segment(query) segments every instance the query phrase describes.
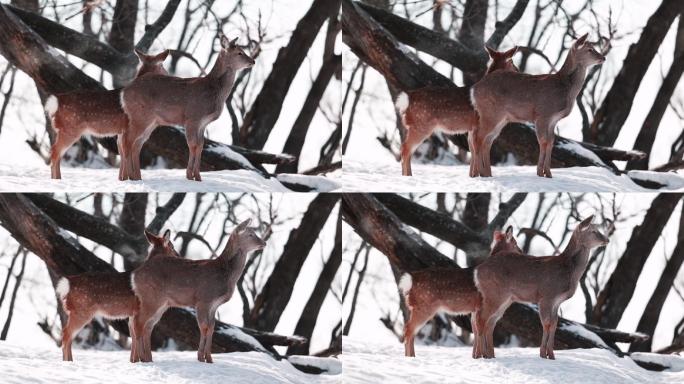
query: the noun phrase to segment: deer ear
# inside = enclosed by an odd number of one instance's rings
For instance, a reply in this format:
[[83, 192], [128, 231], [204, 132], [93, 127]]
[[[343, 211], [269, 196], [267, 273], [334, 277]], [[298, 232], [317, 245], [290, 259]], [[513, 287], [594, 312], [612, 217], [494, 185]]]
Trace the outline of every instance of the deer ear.
[[494, 58], [494, 57], [498, 52], [490, 47], [486, 45], [485, 44], [485, 49], [490, 57], [490, 58]]
[[161, 62], [165, 61], [168, 56], [170, 52], [167, 48], [166, 50], [155, 56], [155, 61]]
[[224, 49], [228, 49], [230, 46], [230, 42], [226, 36], [222, 34], [220, 35], [220, 39], [221, 47]]
[[579, 225], [580, 230], [586, 230], [592, 222], [594, 218], [594, 215], [592, 215], [582, 221]]
[[153, 234], [147, 230], [145, 230], [144, 233], [146, 238], [149, 243], [153, 245], [157, 243], [158, 237]]
[[513, 228], [512, 226], [508, 226], [505, 233], [506, 235], [506, 240], [508, 241], [512, 239], [513, 237]]
[[170, 230], [167, 229], [164, 233], [163, 238], [164, 244], [166, 244], [170, 243], [170, 237], [171, 233]]
[[588, 33], [586, 33], [577, 39], [573, 45], [574, 48], [578, 48], [586, 43], [587, 37], [588, 37]]
[[230, 41], [230, 46], [234, 46], [232, 47], [236, 46], [236, 45], [238, 38], [238, 37], [234, 38], [234, 39]]
[[505, 52], [504, 51], [504, 56], [511, 58], [512, 57], [518, 52], [518, 46], [514, 46], [514, 47], [510, 49]]
[[240, 232], [244, 231], [250, 224], [251, 222], [251, 218], [248, 218], [248, 219], [239, 224], [236, 228], [235, 231], [239, 233]]
[[142, 61], [145, 59], [146, 55], [138, 49], [136, 48], [135, 47], [134, 52], [138, 58]]

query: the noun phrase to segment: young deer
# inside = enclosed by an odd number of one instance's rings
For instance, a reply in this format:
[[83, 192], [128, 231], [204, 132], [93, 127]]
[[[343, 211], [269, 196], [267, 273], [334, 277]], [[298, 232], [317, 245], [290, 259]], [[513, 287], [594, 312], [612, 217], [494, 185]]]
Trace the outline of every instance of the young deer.
[[[68, 318], [67, 322], [62, 331], [62, 348], [64, 361], [72, 361], [72, 341], [82, 327], [89, 323], [96, 316], [101, 316], [107, 319], [129, 319], [129, 329], [131, 340], [135, 340], [135, 336], [132, 318], [139, 310], [139, 302], [131, 287], [131, 272], [88, 272], [82, 274], [64, 277], [59, 280], [56, 289]], [[167, 245], [153, 244], [148, 257], [155, 257], [160, 254], [179, 257], [173, 248]], [[136, 344], [131, 342], [131, 363], [138, 353], [135, 349]], [[164, 236], [168, 239], [169, 231]]]
[[184, 126], [189, 152], [189, 158], [186, 175], [189, 180], [201, 181], [200, 171], [201, 155], [204, 142], [204, 132], [207, 125], [219, 117], [225, 105], [225, 101], [233, 86], [236, 74], [241, 69], [251, 67], [255, 62], [236, 43], [237, 38], [231, 41], [221, 34], [220, 40], [221, 49], [217, 59], [210, 73], [203, 77], [189, 78], [181, 78], [163, 75], [151, 75], [138, 78], [123, 90], [121, 97], [121, 105], [130, 119], [129, 128], [122, 137], [122, 144], [127, 155], [126, 166], [129, 171], [128, 177], [133, 180], [141, 179], [139, 158], [141, 149], [155, 128], [160, 125]]
[[[423, 88], [400, 93], [397, 98], [395, 105], [402, 119], [402, 123], [406, 129], [406, 136], [401, 148], [402, 175], [411, 176], [411, 158], [416, 148], [435, 131], [441, 131], [447, 134], [462, 134], [473, 130], [477, 124], [477, 117], [470, 103], [468, 87], [446, 87], [428, 86]], [[512, 61], [512, 57], [517, 51], [517, 46], [505, 52], [498, 52], [486, 46], [486, 48], [491, 60], [487, 73], [491, 73], [495, 71], [519, 71]]]
[[[414, 340], [414, 335], [422, 326], [438, 312], [445, 312], [456, 315], [467, 314], [474, 314], [480, 306], [481, 298], [473, 281], [473, 268], [466, 269], [443, 267], [433, 267], [403, 274], [398, 284], [409, 310], [409, 318], [404, 327], [403, 341], [405, 346], [405, 356], [415, 357]], [[500, 232], [496, 231], [493, 238], [491, 254], [502, 252], [521, 252], [513, 235], [510, 226], [505, 235]], [[474, 334], [478, 334], [477, 329], [473, 328]], [[474, 317], [471, 323], [475, 325]], [[479, 340], [475, 336], [475, 341]]]
[[[121, 135], [128, 126], [128, 119], [121, 108], [120, 101], [121, 89], [101, 91], [78, 91], [61, 94], [51, 95], [46, 99], [45, 108], [56, 134], [50, 157], [51, 171], [51, 178], [56, 179], [61, 179], [60, 164], [61, 158], [66, 150], [84, 135], [89, 134], [95, 136], [110, 136]], [[138, 70], [136, 77], [148, 74], [167, 74], [162, 64], [170, 52], [167, 50], [157, 55], [146, 55], [136, 50], [135, 52], [142, 64]], [[119, 141], [118, 146], [119, 153], [123, 161], [122, 147]], [[120, 166], [119, 179], [123, 177], [122, 170]]]
[[542, 358], [555, 359], [553, 349], [555, 332], [558, 319], [558, 309], [561, 303], [573, 296], [579, 281], [586, 267], [591, 249], [609, 244], [608, 238], [600, 232], [598, 226], [592, 223], [593, 216], [589, 216], [576, 227], [567, 246], [559, 256], [536, 257], [517, 253], [502, 252], [493, 255], [475, 268], [475, 283], [482, 297], [482, 304], [475, 316], [476, 328], [480, 330], [477, 357], [494, 358], [493, 333], [497, 320], [513, 302], [533, 303], [538, 305], [543, 331], [540, 352]]
[[230, 299], [235, 289], [236, 284], [244, 269], [247, 257], [250, 252], [263, 249], [266, 243], [249, 227], [250, 219], [237, 226], [232, 233], [224, 250], [218, 258], [207, 260], [193, 260], [162, 257], [150, 258], [135, 270], [131, 278], [134, 292], [140, 300], [140, 310], [133, 320], [134, 331], [137, 337], [137, 349], [141, 362], [152, 362], [151, 348], [149, 340], [154, 326], [169, 307], [191, 307], [195, 309], [201, 336], [198, 349], [198, 361], [212, 363], [211, 350], [215, 319], [215, 313], [218, 307]]
[[584, 82], [588, 67], [605, 62], [605, 56], [594, 49], [594, 44], [588, 42], [586, 33], [573, 44], [560, 71], [554, 74], [532, 75], [507, 71], [497, 71], [485, 76], [471, 88], [471, 96], [472, 104], [479, 117], [479, 123], [469, 142], [473, 150], [471, 164], [471, 176], [491, 176], [490, 152], [492, 143], [507, 123], [518, 122], [531, 122], [535, 124], [540, 151], [537, 167], [537, 176], [551, 177], [550, 165], [552, 148], [554, 143], [554, 130], [558, 121], [569, 115]]

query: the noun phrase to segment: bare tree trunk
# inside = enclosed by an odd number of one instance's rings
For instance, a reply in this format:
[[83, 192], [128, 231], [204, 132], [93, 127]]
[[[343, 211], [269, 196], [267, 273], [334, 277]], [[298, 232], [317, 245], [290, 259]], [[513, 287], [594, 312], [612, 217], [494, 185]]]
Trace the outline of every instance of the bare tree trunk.
[[[110, 32], [107, 40], [112, 47], [123, 54], [128, 54], [133, 51], [135, 30], [138, 8], [138, 0], [117, 0], [114, 11]], [[120, 75], [113, 75], [113, 84], [115, 88], [119, 88], [125, 85], [129, 80], [133, 78], [135, 71], [135, 67], [131, 67], [122, 71]]]
[[[340, 265], [341, 265], [342, 245], [341, 216], [338, 216], [334, 247], [320, 274], [313, 291], [303, 309], [299, 320], [295, 328], [294, 334], [305, 337], [310, 341], [312, 335], [322, 306]], [[310, 342], [288, 348], [287, 353], [289, 355], [297, 354], [304, 355], [310, 354]]]
[[[133, 246], [133, 254], [138, 255], [144, 255], [149, 245], [144, 235], [145, 225], [145, 219], [148, 200], [148, 194], [144, 193], [126, 193], [124, 197], [121, 213], [119, 219], [119, 227], [125, 232], [129, 234], [134, 241], [129, 244]], [[124, 271], [131, 271], [139, 264], [140, 260], [128, 258], [124, 257]]]
[[645, 74], [676, 16], [684, 11], [684, 2], [677, 0], [664, 0], [648, 21], [642, 32], [638, 41], [630, 46], [622, 67], [620, 71], [614, 80], [613, 84], [596, 113], [590, 129], [590, 137], [584, 137], [583, 140], [610, 147], [614, 144], [631, 109], [635, 95]]
[[637, 326], [636, 331], [650, 335], [652, 337], [644, 341], [631, 344], [629, 351], [631, 352], [638, 351], [647, 352], [651, 351], [652, 345], [652, 338], [659, 320], [663, 305], [668, 295], [674, 284], [675, 280], [684, 260], [684, 203], [682, 206], [679, 226], [678, 241], [670, 258], [667, 262], [654, 291], [647, 305]]
[[293, 162], [277, 165], [275, 173], [297, 173], [299, 163], [299, 159], [309, 128], [323, 96], [334, 73], [341, 68], [341, 56], [333, 54], [325, 60], [316, 79], [313, 83], [302, 108], [296, 120], [284, 145], [282, 152], [297, 157]]
[[28, 252], [23, 252], [22, 260], [20, 270], [18, 275], [16, 276], [15, 283], [9, 305], [8, 315], [7, 316], [6, 321], [0, 334], [0, 340], [6, 340], [9, 329], [13, 315], [14, 311], [17, 294], [22, 281], [24, 275], [25, 267]]
[[625, 169], [648, 169], [650, 156], [656, 136], [659, 127], [663, 116], [669, 105], [670, 100], [684, 71], [684, 16], [680, 16], [678, 26], [673, 62], [667, 74], [664, 79], [648, 114], [634, 143], [633, 149], [644, 152], [647, 155], [641, 159], [636, 159], [628, 162]]
[[324, 22], [331, 17], [339, 12], [340, 6], [340, 0], [315, 0], [309, 10], [299, 22], [292, 34], [288, 45], [280, 49], [272, 70], [264, 83], [261, 91], [255, 100], [251, 108], [244, 118], [243, 124], [240, 130], [240, 144], [253, 149], [262, 149], [268, 138], [281, 112], [283, 101], [298, 70]]
[[303, 216], [300, 224], [297, 228], [292, 230], [281, 256], [276, 263], [272, 273], [265, 284], [262, 290], [257, 296], [248, 321], [245, 325], [264, 331], [272, 331], [276, 326], [282, 313], [289, 301], [297, 278], [304, 262], [335, 205], [339, 199], [339, 194], [319, 194], [310, 204]]
[[[460, 29], [458, 35], [460, 41], [473, 52], [481, 57], [486, 62], [487, 58], [484, 48], [484, 31], [487, 18], [488, 4], [488, 0], [467, 0], [464, 7], [463, 16]], [[463, 71], [464, 85], [471, 86], [483, 76], [486, 69], [486, 65], [481, 65], [475, 71]]]
[[647, 212], [641, 225], [635, 226], [626, 248], [605, 286], [598, 296], [591, 323], [608, 328], [615, 328], [619, 322], [625, 309], [633, 295], [638, 278], [647, 259], [660, 236], [674, 209], [684, 195], [680, 193], [662, 193], [655, 198]]

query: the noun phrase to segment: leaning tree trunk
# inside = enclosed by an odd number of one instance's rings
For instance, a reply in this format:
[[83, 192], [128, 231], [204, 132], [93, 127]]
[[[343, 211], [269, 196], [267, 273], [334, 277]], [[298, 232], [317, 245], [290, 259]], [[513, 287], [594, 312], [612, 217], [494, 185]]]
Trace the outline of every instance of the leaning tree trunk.
[[309, 205], [302, 218], [300, 225], [291, 231], [288, 240], [285, 245], [281, 256], [276, 263], [271, 274], [265, 284], [262, 290], [257, 296], [246, 325], [264, 331], [272, 331], [276, 326], [283, 311], [289, 302], [292, 294], [295, 282], [306, 258], [339, 198], [338, 194], [319, 194]]
[[[60, 276], [72, 275], [89, 271], [96, 272], [115, 272], [113, 267], [93, 254], [57, 225], [55, 221], [44, 213], [25, 196], [20, 194], [0, 194], [0, 224], [21, 244], [43, 260], [48, 268]], [[292, 338], [234, 326], [217, 321], [212, 351], [217, 352], [250, 351], [264, 352], [274, 357], [279, 357], [273, 346], [278, 345], [288, 346], [302, 342], [302, 338]], [[198, 348], [199, 332], [194, 314], [184, 309], [174, 308], [168, 310], [157, 325], [163, 334], [193, 348]], [[126, 322], [116, 321], [111, 323], [120, 333], [129, 334]]]
[[[384, 254], [392, 265], [403, 271], [409, 272], [434, 266], [459, 267], [455, 263], [425, 242], [419, 235], [406, 227], [395, 214], [391, 212], [373, 196], [366, 194], [344, 194], [342, 202], [343, 219], [352, 227], [359, 236]], [[620, 355], [620, 353], [614, 342], [629, 342], [642, 339], [640, 335], [630, 334], [577, 323], [560, 317], [559, 326], [555, 335], [555, 346], [560, 349], [571, 348], [603, 348]], [[532, 307], [520, 304], [512, 304], [499, 322], [506, 330], [534, 343], [540, 343], [542, 333], [538, 311]], [[593, 332], [606, 343], [598, 342], [596, 338], [586, 336], [568, 329], [570, 325], [585, 328], [587, 332]]]
[[653, 200], [646, 214], [642, 223], [634, 228], [625, 250], [612, 273], [608, 281], [598, 296], [591, 323], [604, 327], [615, 328], [619, 322], [634, 293], [638, 279], [641, 274], [643, 267], [655, 244], [660, 237], [661, 233], [672, 213], [684, 194], [678, 193], [661, 193]]

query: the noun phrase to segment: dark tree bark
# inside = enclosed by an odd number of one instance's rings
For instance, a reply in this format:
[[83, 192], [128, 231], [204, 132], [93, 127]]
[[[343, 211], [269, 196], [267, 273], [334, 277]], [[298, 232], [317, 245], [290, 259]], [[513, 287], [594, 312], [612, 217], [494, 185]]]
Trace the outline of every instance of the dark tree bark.
[[298, 23], [291, 36], [290, 41], [286, 47], [281, 48], [275, 61], [271, 72], [265, 81], [261, 91], [255, 100], [251, 108], [244, 118], [243, 124], [240, 130], [240, 143], [249, 148], [262, 149], [281, 112], [283, 101], [300, 66], [325, 21], [340, 11], [340, 0], [315, 0], [310, 9]]
[[679, 193], [664, 193], [658, 195], [653, 201], [644, 218], [642, 223], [634, 228], [623, 255], [618, 262], [607, 283], [598, 296], [591, 322], [602, 327], [615, 328], [619, 322], [625, 309], [633, 295], [637, 281], [645, 263], [675, 207], [682, 198], [683, 194]]
[[[675, 280], [684, 260], [684, 203], [682, 207], [679, 225], [678, 240], [676, 245], [670, 258], [667, 262], [654, 291], [648, 303], [637, 326], [636, 331], [653, 336], [665, 301], [674, 284]], [[652, 338], [638, 343], [632, 343], [629, 350], [631, 352], [637, 351], [650, 352], [652, 347]]]
[[[35, 254], [44, 261], [50, 270], [60, 276], [77, 274], [89, 271], [114, 272], [113, 267], [90, 252], [77, 241], [60, 229], [54, 220], [46, 215], [22, 194], [0, 194], [0, 224], [23, 246]], [[217, 321], [213, 341], [213, 352], [254, 351], [264, 352], [278, 358], [273, 345], [289, 345], [302, 342], [301, 338], [291, 338], [233, 326]], [[174, 308], [167, 311], [157, 326], [166, 337], [170, 337], [192, 348], [198, 348], [199, 332], [195, 317], [190, 311]], [[126, 322], [116, 321], [111, 323], [118, 331], [128, 335]], [[255, 338], [262, 345], [257, 345], [246, 342], [239, 336], [241, 331]], [[229, 328], [234, 332], [221, 332]]]
[[[484, 31], [487, 18], [488, 4], [488, 0], [467, 0], [464, 6], [463, 16], [460, 29], [458, 33], [459, 40], [472, 52], [476, 53], [480, 57], [480, 61], [488, 59], [484, 49]], [[471, 86], [481, 78], [485, 74], [486, 65], [480, 65], [475, 71], [463, 71], [464, 85]]]
[[612, 146], [617, 138], [623, 125], [627, 118], [631, 109], [635, 95], [639, 88], [642, 79], [651, 63], [676, 16], [684, 11], [684, 2], [677, 0], [664, 0], [648, 21], [642, 32], [638, 41], [630, 46], [622, 67], [619, 73], [614, 80], [613, 84], [596, 113], [590, 129], [590, 136], [582, 139], [604, 146]]
[[[294, 331], [295, 335], [302, 336], [310, 341], [314, 330], [320, 310], [330, 288], [341, 263], [342, 245], [341, 216], [338, 216], [336, 233], [334, 246], [330, 256], [326, 262], [307, 303], [303, 308], [302, 313]], [[307, 355], [311, 352], [308, 340], [306, 343], [288, 348], [287, 355]]]
[[[403, 271], [413, 271], [432, 266], [444, 266], [458, 268], [456, 264], [423, 241], [417, 234], [406, 228], [397, 217], [383, 206], [375, 197], [365, 194], [343, 194], [342, 207], [343, 218], [355, 231], [359, 236], [384, 254], [392, 265]], [[619, 355], [619, 349], [610, 345], [620, 340], [638, 340], [642, 336], [601, 329], [594, 326], [587, 326], [560, 318], [555, 340], [557, 348], [605, 348]], [[502, 317], [499, 324], [505, 329], [535, 343], [540, 341], [542, 333], [538, 312], [532, 307], [514, 303]], [[565, 324], [571, 324], [579, 326], [606, 338], [607, 347], [577, 333], [568, 331], [561, 326]]]
[[[148, 200], [148, 193], [125, 193], [121, 213], [119, 217], [119, 227], [125, 232], [129, 234], [134, 241], [129, 244], [132, 248], [132, 253], [139, 256], [145, 254], [149, 245], [144, 235], [145, 225], [145, 219]], [[124, 270], [130, 271], [136, 267], [141, 260], [124, 258]]]
[[[132, 52], [134, 44], [134, 39], [138, 8], [138, 0], [117, 0], [114, 9], [114, 13], [108, 38], [108, 44], [118, 51], [124, 54]], [[117, 88], [124, 86], [135, 75], [135, 67], [127, 67], [121, 75], [113, 75], [113, 81], [114, 87]]]
[[163, 31], [173, 18], [180, 3], [180, 0], [169, 0], [159, 17], [151, 24], [145, 26], [145, 32], [136, 45], [136, 48], [141, 50], [147, 52], [154, 41], [162, 31]]
[[680, 16], [675, 46], [674, 57], [673, 63], [664, 79], [648, 114], [634, 143], [633, 149], [642, 151], [647, 155], [642, 158], [630, 161], [627, 164], [626, 169], [648, 169], [650, 156], [656, 136], [659, 127], [663, 116], [669, 105], [670, 100], [684, 71], [684, 17]]
[[311, 123], [323, 96], [334, 73], [338, 71], [341, 67], [341, 55], [335, 55], [333, 54], [325, 60], [304, 102], [304, 104], [296, 120], [284, 145], [282, 152], [297, 157], [293, 162], [281, 164], [276, 167], [275, 173], [297, 173], [299, 162], [299, 158]]
[[303, 216], [300, 224], [297, 228], [292, 230], [281, 256], [276, 263], [272, 273], [265, 284], [262, 290], [257, 296], [248, 321], [245, 325], [264, 331], [273, 331], [290, 299], [294, 285], [303, 264], [333, 208], [339, 199], [339, 195], [333, 194], [319, 194], [310, 204]]

